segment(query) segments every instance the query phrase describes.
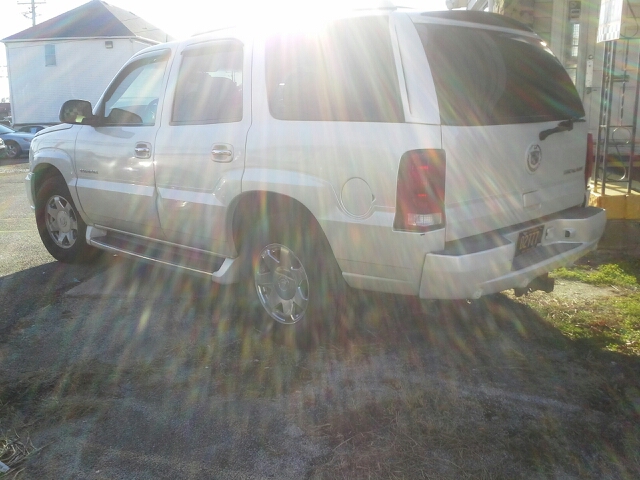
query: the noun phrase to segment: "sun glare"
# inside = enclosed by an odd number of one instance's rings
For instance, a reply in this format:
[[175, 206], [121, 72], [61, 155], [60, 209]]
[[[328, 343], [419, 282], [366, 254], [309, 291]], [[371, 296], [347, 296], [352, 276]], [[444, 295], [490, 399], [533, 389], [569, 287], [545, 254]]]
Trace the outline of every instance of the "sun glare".
[[[380, 2], [364, 2], [356, 0], [334, 0], [303, 2], [292, 0], [280, 0], [271, 2], [245, 2], [240, 6], [229, 6], [223, 9], [219, 5], [210, 7], [209, 14], [203, 16], [208, 19], [217, 18], [215, 28], [242, 25], [246, 26], [254, 31], [313, 31], [331, 19], [361, 8], [375, 8], [380, 6]], [[200, 30], [211, 30], [211, 22]]]
[[444, 4], [444, 0], [438, 0], [415, 2], [410, 2], [383, 0], [315, 0], [311, 1], [289, 0], [278, 0], [267, 2], [255, 1], [238, 2], [232, 5], [224, 6], [217, 4], [209, 6], [200, 20], [189, 18], [191, 30], [195, 28], [197, 32], [209, 31], [213, 29], [243, 25], [247, 26], [253, 30], [270, 31], [302, 31], [309, 32], [317, 29], [331, 19], [360, 10], [383, 8], [392, 8], [395, 4], [403, 6], [416, 7], [427, 10], [436, 8]]

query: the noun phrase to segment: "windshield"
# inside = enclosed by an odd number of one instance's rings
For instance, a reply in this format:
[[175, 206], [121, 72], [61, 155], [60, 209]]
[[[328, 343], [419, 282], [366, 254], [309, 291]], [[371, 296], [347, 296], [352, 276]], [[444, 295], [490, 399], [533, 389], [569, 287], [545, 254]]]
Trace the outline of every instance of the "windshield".
[[0, 125], [0, 134], [12, 133], [16, 132], [10, 128], [7, 127], [3, 125]]
[[475, 126], [556, 121], [583, 117], [585, 113], [580, 99], [570, 78], [559, 61], [539, 38], [509, 32], [445, 25], [415, 24], [428, 58], [437, 93], [442, 123], [446, 125]]

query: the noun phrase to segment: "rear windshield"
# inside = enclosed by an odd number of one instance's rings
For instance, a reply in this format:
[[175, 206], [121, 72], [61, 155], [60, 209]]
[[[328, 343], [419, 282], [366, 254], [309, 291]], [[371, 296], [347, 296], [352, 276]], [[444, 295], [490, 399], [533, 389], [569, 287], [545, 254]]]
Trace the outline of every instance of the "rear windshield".
[[437, 93], [442, 124], [447, 125], [471, 126], [542, 122], [584, 117], [584, 109], [572, 81], [559, 61], [538, 39], [515, 33], [495, 31], [447, 25], [415, 24], [428, 58]]

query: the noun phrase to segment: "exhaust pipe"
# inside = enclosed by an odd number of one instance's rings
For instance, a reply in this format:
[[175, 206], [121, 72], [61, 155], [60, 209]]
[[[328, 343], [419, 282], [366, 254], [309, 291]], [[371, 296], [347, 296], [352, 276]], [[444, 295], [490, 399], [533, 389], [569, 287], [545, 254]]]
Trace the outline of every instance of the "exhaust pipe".
[[540, 290], [549, 293], [553, 292], [555, 284], [555, 279], [549, 277], [548, 273], [535, 278], [526, 287], [522, 288], [514, 288], [514, 293], [516, 297], [520, 297], [531, 292]]

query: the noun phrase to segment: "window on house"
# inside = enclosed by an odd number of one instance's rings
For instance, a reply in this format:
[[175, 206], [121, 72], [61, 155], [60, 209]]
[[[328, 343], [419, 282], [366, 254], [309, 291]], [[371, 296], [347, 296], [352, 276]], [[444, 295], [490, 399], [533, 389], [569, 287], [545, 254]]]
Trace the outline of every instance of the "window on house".
[[55, 45], [53, 44], [49, 44], [45, 45], [45, 66], [55, 66], [56, 64], [56, 60]]
[[573, 24], [572, 32], [571, 47], [571, 57], [578, 57], [578, 53], [580, 36], [580, 25], [578, 24]]
[[571, 25], [567, 34], [566, 52], [564, 65], [573, 83], [576, 84], [577, 78], [577, 69], [580, 40], [580, 26], [578, 23], [570, 24]]

